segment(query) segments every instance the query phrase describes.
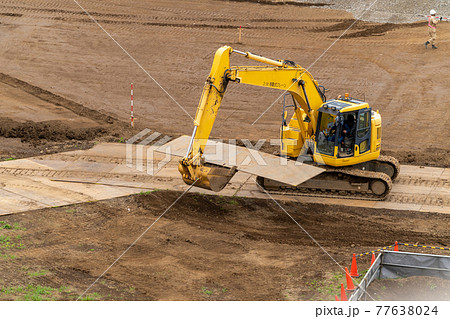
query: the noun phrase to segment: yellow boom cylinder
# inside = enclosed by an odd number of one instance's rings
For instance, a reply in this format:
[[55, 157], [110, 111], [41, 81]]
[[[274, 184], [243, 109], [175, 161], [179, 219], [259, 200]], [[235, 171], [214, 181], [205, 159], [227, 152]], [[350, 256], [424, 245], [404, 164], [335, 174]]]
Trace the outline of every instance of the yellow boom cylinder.
[[257, 55], [253, 54], [249, 52], [244, 52], [236, 50], [233, 50], [232, 52], [243, 55], [248, 58], [252, 60], [253, 60], [267, 64], [276, 66], [281, 67], [285, 66], [283, 63], [283, 62], [271, 59]]

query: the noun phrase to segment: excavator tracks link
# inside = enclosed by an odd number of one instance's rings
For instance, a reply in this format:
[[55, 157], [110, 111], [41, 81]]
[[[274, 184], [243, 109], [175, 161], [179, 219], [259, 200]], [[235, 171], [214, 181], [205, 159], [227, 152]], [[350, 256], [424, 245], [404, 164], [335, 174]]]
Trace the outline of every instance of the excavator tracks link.
[[394, 170], [394, 174], [391, 176], [390, 177], [393, 182], [398, 176], [400, 172], [400, 165], [399, 161], [395, 158], [391, 156], [380, 155], [376, 161], [379, 162], [392, 166]]
[[[261, 186], [269, 193], [274, 194], [321, 197], [351, 199], [357, 199], [384, 200], [392, 188], [392, 180], [387, 174], [380, 172], [376, 172], [350, 168], [328, 168], [325, 172], [297, 186], [293, 186], [260, 177], [258, 177], [257, 182]], [[342, 184], [345, 189], [338, 189]]]
[[352, 168], [361, 170], [366, 171], [379, 172], [387, 174], [393, 182], [397, 178], [400, 172], [400, 164], [398, 160], [393, 157], [381, 155], [375, 160], [370, 161], [351, 166]]

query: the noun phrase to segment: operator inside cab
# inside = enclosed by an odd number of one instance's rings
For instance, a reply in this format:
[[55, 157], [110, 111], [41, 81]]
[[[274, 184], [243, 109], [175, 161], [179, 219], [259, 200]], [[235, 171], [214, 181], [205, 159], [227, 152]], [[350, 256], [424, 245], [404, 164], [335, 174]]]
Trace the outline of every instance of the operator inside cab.
[[353, 156], [354, 152], [356, 124], [356, 118], [354, 112], [348, 112], [344, 113], [333, 114], [325, 113], [321, 113], [320, 126], [318, 145], [318, 151], [323, 154], [334, 156], [334, 152], [336, 145], [338, 148], [338, 157], [344, 157]]

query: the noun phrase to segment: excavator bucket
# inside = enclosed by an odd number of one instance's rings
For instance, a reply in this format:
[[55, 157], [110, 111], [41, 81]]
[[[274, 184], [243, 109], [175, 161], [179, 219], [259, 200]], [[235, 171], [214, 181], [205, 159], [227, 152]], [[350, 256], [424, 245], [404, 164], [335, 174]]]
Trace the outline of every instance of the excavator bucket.
[[194, 186], [210, 190], [217, 192], [221, 191], [229, 182], [236, 172], [236, 167], [229, 168], [216, 166], [212, 166], [207, 164], [197, 167], [195, 174], [196, 178], [192, 179], [188, 173], [189, 169], [181, 163], [180, 163], [178, 168], [182, 176], [184, 182], [189, 185], [194, 184]]

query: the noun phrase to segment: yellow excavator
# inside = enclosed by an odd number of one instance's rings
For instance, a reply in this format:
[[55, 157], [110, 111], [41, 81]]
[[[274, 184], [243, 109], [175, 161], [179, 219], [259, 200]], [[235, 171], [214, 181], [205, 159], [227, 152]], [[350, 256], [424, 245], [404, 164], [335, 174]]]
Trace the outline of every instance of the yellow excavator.
[[[324, 87], [319, 84], [306, 69], [289, 60], [274, 60], [250, 53], [235, 50], [228, 46], [223, 46], [217, 50], [210, 73], [204, 86], [194, 121], [194, 129], [186, 155], [180, 162], [179, 169], [184, 181], [189, 184], [215, 191], [219, 191], [226, 186], [237, 170], [206, 163], [203, 154], [227, 86], [231, 82], [260, 86], [285, 91], [280, 134], [281, 146], [280, 155], [295, 160], [302, 158], [311, 164], [326, 169], [322, 173], [298, 185], [288, 185], [273, 179], [258, 177], [256, 182], [267, 191], [322, 196], [384, 199], [392, 187], [392, 181], [398, 176], [400, 165], [394, 157], [380, 156], [381, 142], [381, 117], [378, 111], [372, 110], [368, 103], [351, 97], [347, 94], [342, 97], [327, 101]], [[230, 66], [230, 57], [233, 53], [264, 64], [260, 66]], [[289, 121], [287, 117], [288, 112], [293, 114]]]

